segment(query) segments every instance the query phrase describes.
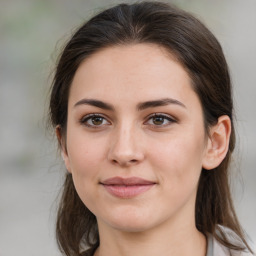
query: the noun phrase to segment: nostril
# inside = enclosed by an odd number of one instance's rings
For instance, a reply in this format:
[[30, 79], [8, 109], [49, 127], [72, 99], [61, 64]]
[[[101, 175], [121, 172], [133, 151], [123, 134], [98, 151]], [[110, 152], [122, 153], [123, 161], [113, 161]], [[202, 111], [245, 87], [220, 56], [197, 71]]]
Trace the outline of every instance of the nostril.
[[138, 160], [134, 159], [133, 159], [126, 161], [120, 161], [122, 160], [119, 161], [115, 159], [112, 159], [112, 163], [116, 165], [116, 164], [124, 166], [130, 166], [128, 165], [134, 164], [138, 162]]

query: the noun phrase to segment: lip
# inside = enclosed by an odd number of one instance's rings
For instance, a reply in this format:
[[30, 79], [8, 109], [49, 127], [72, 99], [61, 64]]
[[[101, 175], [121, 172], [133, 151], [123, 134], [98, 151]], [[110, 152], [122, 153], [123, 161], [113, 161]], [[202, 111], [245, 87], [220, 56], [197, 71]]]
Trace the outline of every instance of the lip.
[[132, 198], [137, 196], [147, 191], [153, 187], [156, 183], [156, 182], [151, 181], [147, 180], [137, 177], [121, 178], [123, 177], [112, 177], [114, 178], [107, 179], [99, 183], [103, 185], [107, 192], [116, 197], [123, 198]]

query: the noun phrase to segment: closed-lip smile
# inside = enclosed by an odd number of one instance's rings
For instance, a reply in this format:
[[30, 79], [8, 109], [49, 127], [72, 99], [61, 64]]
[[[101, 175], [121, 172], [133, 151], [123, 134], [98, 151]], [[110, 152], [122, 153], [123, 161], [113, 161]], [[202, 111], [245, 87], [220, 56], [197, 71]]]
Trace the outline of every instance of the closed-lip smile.
[[114, 177], [102, 181], [100, 184], [103, 185], [107, 192], [116, 197], [123, 198], [132, 198], [137, 196], [147, 191], [153, 187], [156, 183], [157, 182], [147, 180], [137, 177], [131, 177], [127, 178], [119, 177]]

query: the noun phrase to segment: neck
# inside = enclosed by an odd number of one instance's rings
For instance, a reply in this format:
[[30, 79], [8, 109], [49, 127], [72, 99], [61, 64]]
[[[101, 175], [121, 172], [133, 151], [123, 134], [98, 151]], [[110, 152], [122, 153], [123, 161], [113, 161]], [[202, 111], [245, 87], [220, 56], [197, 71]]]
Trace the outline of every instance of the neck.
[[166, 223], [163, 223], [163, 227], [159, 226], [157, 230], [148, 230], [145, 232], [128, 232], [112, 229], [104, 229], [104, 232], [100, 232], [100, 246], [94, 256], [132, 256], [136, 255], [145, 256], [166, 255], [175, 256], [206, 256], [206, 239], [204, 235], [198, 231], [194, 225], [186, 224], [178, 225], [166, 228]]

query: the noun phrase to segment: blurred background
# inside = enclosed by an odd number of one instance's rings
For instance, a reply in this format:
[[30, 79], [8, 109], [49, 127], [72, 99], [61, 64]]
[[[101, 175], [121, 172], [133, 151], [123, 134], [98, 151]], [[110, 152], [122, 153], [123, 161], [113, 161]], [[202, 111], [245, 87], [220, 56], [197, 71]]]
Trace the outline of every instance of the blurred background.
[[[75, 28], [97, 12], [122, 1], [104, 0], [0, 0], [0, 155], [0, 256], [60, 256], [56, 245], [54, 229], [58, 193], [61, 188], [63, 175], [65, 171], [58, 155], [56, 142], [51, 130], [47, 129], [47, 98], [56, 59], [61, 48], [70, 36]], [[192, 0], [175, 0], [170, 2], [193, 13], [211, 29], [223, 46], [230, 68], [233, 81], [237, 122], [238, 143], [234, 157], [232, 190], [234, 195], [238, 215], [244, 228], [251, 238], [255, 250], [256, 231], [256, 119], [256, 0], [250, 0]]]

